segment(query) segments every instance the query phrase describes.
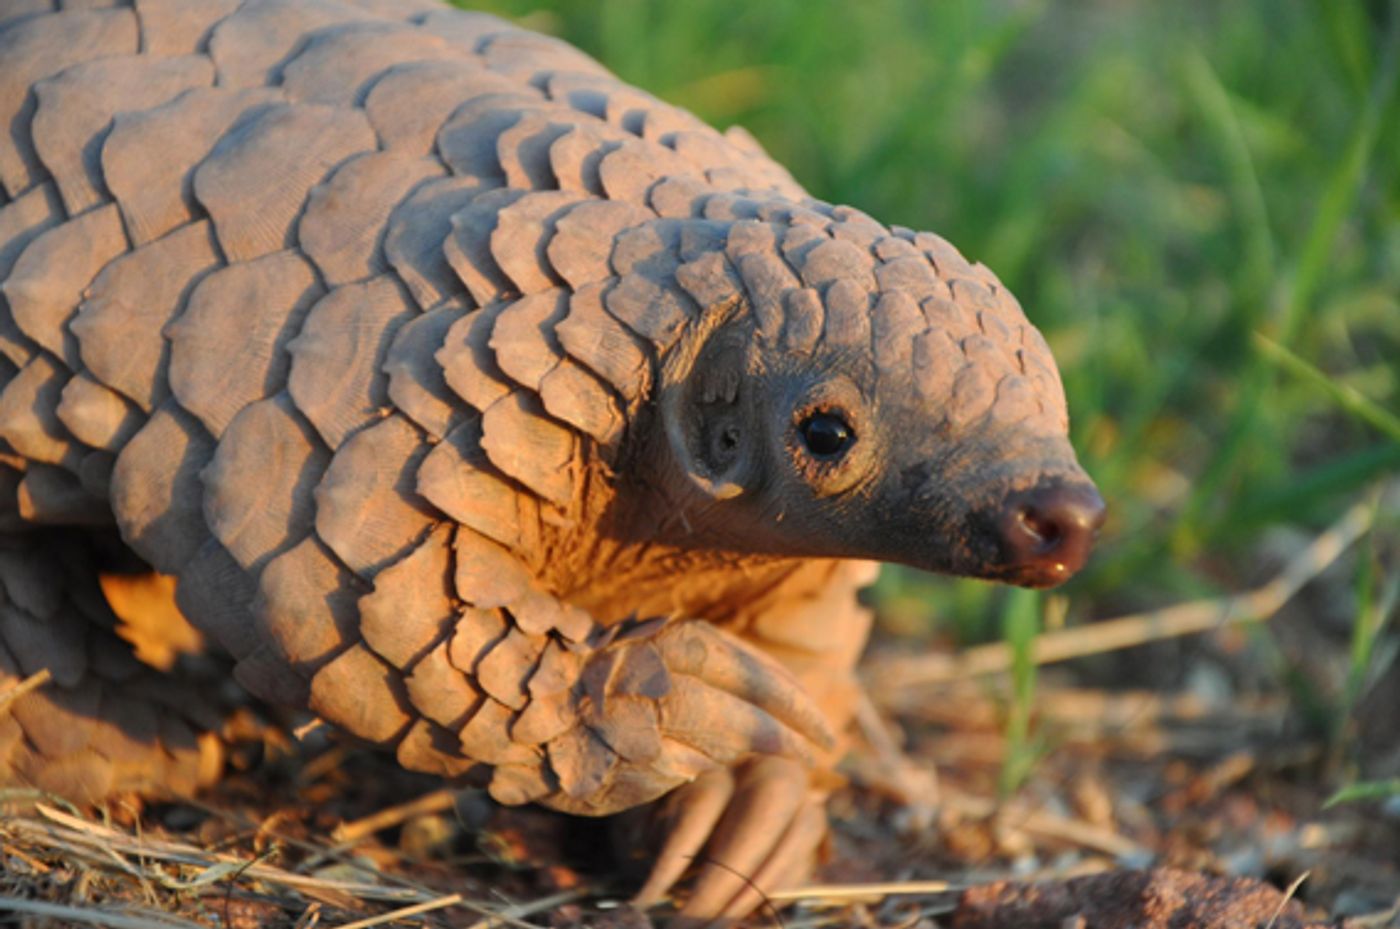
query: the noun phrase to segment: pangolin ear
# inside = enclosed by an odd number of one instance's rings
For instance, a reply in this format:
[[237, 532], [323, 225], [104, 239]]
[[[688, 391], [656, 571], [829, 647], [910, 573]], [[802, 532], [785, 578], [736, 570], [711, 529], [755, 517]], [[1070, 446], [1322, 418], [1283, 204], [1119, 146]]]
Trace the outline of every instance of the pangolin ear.
[[744, 493], [754, 471], [758, 445], [754, 400], [745, 388], [747, 341], [738, 334], [720, 333], [709, 339], [685, 375], [662, 389], [661, 411], [671, 452], [690, 481], [713, 500], [731, 499]]

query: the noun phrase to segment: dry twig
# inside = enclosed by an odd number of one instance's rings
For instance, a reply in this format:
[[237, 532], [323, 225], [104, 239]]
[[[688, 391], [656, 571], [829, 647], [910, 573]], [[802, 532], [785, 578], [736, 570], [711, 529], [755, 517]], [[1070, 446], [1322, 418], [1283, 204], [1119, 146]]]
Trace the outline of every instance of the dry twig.
[[470, 925], [467, 929], [490, 929], [498, 924], [507, 924], [519, 926], [527, 926], [532, 925], [520, 921], [520, 918], [549, 910], [562, 905], [581, 899], [587, 895], [583, 890], [573, 889], [525, 903], [513, 904]]
[[771, 892], [767, 896], [769, 900], [776, 902], [805, 901], [834, 901], [847, 902], [877, 900], [892, 896], [929, 895], [959, 892], [964, 886], [941, 881], [902, 881], [858, 884], [821, 884]]
[[52, 677], [50, 669], [44, 668], [0, 694], [0, 713], [6, 712], [13, 703], [26, 694], [48, 683]]
[[107, 929], [205, 929], [200, 924], [148, 910], [115, 911], [102, 909], [71, 906], [8, 896], [0, 896], [0, 912], [25, 913], [57, 920], [63, 920], [70, 924], [82, 924], [103, 927]]
[[1272, 929], [1290, 901], [1294, 898], [1299, 888], [1310, 877], [1310, 872], [1304, 872], [1297, 877], [1286, 889], [1275, 911], [1272, 915], [1264, 929]]
[[335, 929], [369, 929], [413, 916], [454, 906], [461, 906], [479, 914], [485, 914], [483, 918], [472, 924], [467, 929], [485, 929], [499, 925], [508, 925], [530, 929], [538, 929], [532, 924], [523, 922], [521, 917], [532, 915], [578, 900], [586, 895], [584, 891], [575, 889], [520, 904], [513, 904], [494, 911], [467, 900], [461, 894], [451, 894], [375, 916], [340, 925]]
[[1111, 830], [1040, 810], [1021, 811], [1015, 808], [1002, 805], [991, 799], [945, 791], [944, 805], [969, 817], [986, 818], [1001, 812], [1009, 822], [1028, 833], [1058, 840], [1106, 854], [1115, 858], [1142, 857], [1147, 851], [1137, 843]]
[[455, 803], [456, 791], [444, 789], [431, 792], [401, 804], [383, 809], [361, 819], [341, 824], [331, 834], [332, 840], [338, 844], [351, 844], [369, 835], [398, 825], [415, 817], [451, 809]]

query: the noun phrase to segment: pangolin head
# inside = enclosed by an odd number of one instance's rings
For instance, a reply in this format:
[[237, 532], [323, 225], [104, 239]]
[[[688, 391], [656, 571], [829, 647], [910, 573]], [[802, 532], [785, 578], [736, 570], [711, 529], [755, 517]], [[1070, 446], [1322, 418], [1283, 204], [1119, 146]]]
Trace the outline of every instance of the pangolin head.
[[863, 217], [859, 222], [833, 223], [819, 235], [804, 233], [795, 247], [781, 229], [774, 237], [778, 250], [730, 256], [746, 295], [729, 308], [711, 311], [685, 347], [668, 358], [662, 408], [672, 454], [703, 499], [686, 524], [713, 543], [769, 553], [872, 559], [1037, 587], [1057, 585], [1083, 566], [1103, 517], [1103, 502], [1069, 446], [1065, 395], [1049, 347], [1011, 295], [985, 267], [970, 264], [941, 237], [886, 229]]

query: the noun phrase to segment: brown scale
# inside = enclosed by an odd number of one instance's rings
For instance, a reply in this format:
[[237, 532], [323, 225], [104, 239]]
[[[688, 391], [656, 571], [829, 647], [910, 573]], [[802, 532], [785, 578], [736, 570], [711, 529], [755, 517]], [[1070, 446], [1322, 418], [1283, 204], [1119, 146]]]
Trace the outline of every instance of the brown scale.
[[205, 215], [194, 196], [193, 174], [217, 142], [236, 122], [282, 100], [280, 90], [262, 87], [242, 89], [219, 87], [192, 90], [161, 106], [137, 111], [120, 111], [114, 116], [113, 125], [102, 146], [102, 177], [119, 206], [133, 245], [143, 245]]
[[516, 28], [509, 28], [497, 32], [484, 38], [477, 49], [493, 70], [511, 77], [522, 83], [538, 85], [541, 74], [562, 71], [590, 73], [611, 77], [603, 67], [586, 55], [563, 41]]
[[378, 21], [367, 21], [333, 26], [315, 32], [313, 37], [282, 70], [281, 85], [290, 101], [345, 107], [359, 105], [376, 77], [393, 66], [419, 61], [469, 59], [471, 55], [453, 44], [407, 24]]
[[481, 446], [480, 417], [471, 417], [453, 430], [429, 452], [417, 471], [417, 490], [441, 512], [478, 533], [515, 550], [528, 551], [539, 532], [539, 501], [532, 495], [521, 493], [519, 485], [506, 479], [490, 462]]
[[448, 329], [443, 344], [434, 354], [447, 385], [460, 400], [482, 413], [511, 390], [511, 382], [500, 369], [488, 343], [494, 331], [494, 321], [510, 304], [506, 302], [493, 302], [476, 311], [463, 315]]
[[[300, 540], [283, 545], [279, 553], [271, 556], [259, 574], [257, 591], [251, 611], [282, 658], [300, 675], [308, 677], [358, 639], [357, 599], [363, 587], [309, 528]], [[353, 699], [349, 691], [338, 695], [348, 702]], [[331, 695], [323, 695], [323, 702], [331, 702]]]
[[554, 337], [554, 327], [568, 312], [569, 291], [558, 288], [529, 294], [503, 306], [492, 322], [487, 344], [494, 357], [496, 368], [514, 383], [538, 394], [543, 380], [559, 363], [563, 355]]
[[499, 158], [499, 141], [502, 135], [527, 117], [543, 113], [557, 112], [558, 108], [527, 89], [484, 93], [459, 102], [436, 135], [436, 149], [439, 156], [455, 175], [474, 178], [492, 187], [504, 186], [507, 174]]
[[426, 156], [434, 152], [438, 132], [460, 105], [473, 97], [494, 93], [520, 92], [525, 90], [512, 81], [486, 69], [483, 63], [470, 57], [400, 63], [389, 68], [376, 77], [366, 93], [363, 104], [367, 116], [379, 136], [382, 148], [403, 151], [410, 154]]
[[121, 450], [112, 476], [111, 503], [126, 541], [145, 561], [164, 574], [177, 574], [210, 535], [203, 511], [203, 486], [200, 475], [213, 456], [216, 442], [198, 420], [173, 401], [168, 401], [152, 414], [143, 426]]
[[[204, 487], [204, 513], [212, 533], [244, 568], [256, 573], [269, 558], [295, 544], [312, 530], [315, 517], [314, 489], [329, 462], [330, 454], [286, 393], [247, 405], [232, 421], [227, 431], [221, 435], [213, 458], [200, 476]], [[266, 465], [271, 461], [277, 465], [271, 470]]]
[[488, 186], [450, 217], [452, 235], [440, 246], [448, 263], [475, 302], [483, 306], [518, 294], [513, 283], [505, 274], [491, 251], [491, 241], [498, 228], [500, 212], [530, 194], [520, 190]]
[[70, 379], [64, 387], [56, 413], [59, 420], [76, 439], [93, 448], [113, 452], [119, 451], [144, 422], [145, 418], [136, 407], [120, 395], [104, 386], [86, 374], [79, 374]]
[[330, 286], [358, 281], [389, 270], [384, 250], [385, 226], [392, 211], [423, 182], [443, 176], [445, 169], [434, 159], [394, 150], [372, 152], [355, 156], [338, 168], [330, 177], [310, 190], [305, 211], [297, 226], [297, 243], [316, 267], [325, 283]]
[[[17, 259], [33, 239], [66, 218], [56, 185], [50, 180], [34, 186], [28, 191], [4, 204], [0, 212], [0, 274], [8, 277]], [[28, 359], [28, 354], [19, 355], [20, 346], [8, 341], [0, 342], [6, 356], [16, 364]]]
[[214, 435], [223, 435], [233, 418], [249, 404], [275, 393], [285, 381], [292, 359], [287, 345], [296, 337], [298, 324], [325, 292], [314, 269], [298, 251], [284, 249], [252, 261], [230, 265], [204, 277], [191, 293], [184, 311], [162, 330], [170, 343], [169, 388], [182, 406], [195, 414]]
[[[426, 12], [414, 17], [414, 21], [424, 30], [449, 41], [458, 47], [479, 54], [486, 44], [496, 36], [522, 31], [511, 23], [494, 15], [479, 12], [442, 9], [440, 4], [430, 2], [425, 4]], [[524, 82], [514, 81], [518, 85]]]
[[554, 233], [545, 250], [552, 269], [575, 291], [580, 291], [588, 284], [612, 279], [615, 274], [610, 262], [613, 251], [613, 240], [619, 234], [652, 218], [643, 207], [612, 201], [584, 201], [555, 220]]
[[223, 266], [209, 222], [200, 221], [178, 228], [161, 238], [138, 247], [106, 265], [92, 283], [67, 328], [77, 339], [80, 359], [91, 375], [103, 384], [128, 398], [144, 411], [150, 412], [168, 396], [169, 341], [163, 335], [164, 326], [180, 314], [193, 287], [209, 273]]
[[436, 439], [441, 440], [457, 425], [464, 413], [455, 402], [455, 397], [443, 378], [442, 369], [432, 353], [445, 343], [448, 331], [466, 312], [458, 302], [447, 301], [407, 321], [396, 333], [384, 357], [382, 369], [388, 378], [387, 392], [392, 405]]
[[[330, 722], [342, 726], [374, 744], [391, 745], [399, 741], [414, 720], [400, 678], [390, 666], [363, 645], [353, 645], [320, 668], [311, 679], [309, 707]], [[344, 696], [352, 690], [358, 692], [358, 699], [348, 701]]]
[[[36, 16], [0, 31], [0, 56], [6, 63], [0, 71], [0, 124], [28, 126], [34, 117], [36, 100], [30, 89], [34, 84], [75, 64], [102, 57], [137, 53], [139, 40], [136, 14], [131, 9], [76, 11], [65, 16]], [[35, 150], [31, 131], [9, 132], [0, 141], [0, 182], [11, 197], [16, 197], [46, 178], [47, 174]]]
[[[87, 286], [104, 267], [127, 251], [128, 247], [117, 206], [107, 204], [50, 229], [40, 235], [21, 252], [0, 289], [9, 305], [9, 312], [20, 331], [35, 343], [64, 361], [71, 371], [79, 366], [76, 342], [66, 328]], [[55, 267], [65, 268], [63, 276], [52, 273]]]
[[487, 189], [474, 178], [447, 177], [425, 181], [391, 212], [384, 233], [384, 249], [386, 260], [411, 293], [421, 309], [428, 310], [447, 300], [458, 300], [471, 307], [478, 306], [454, 271], [443, 245], [452, 232], [452, 216]]
[[391, 414], [355, 433], [335, 452], [324, 476], [316, 487], [316, 528], [317, 534], [345, 565], [362, 577], [370, 580], [382, 569], [400, 560], [427, 534], [442, 515], [417, 493], [416, 484], [419, 467], [431, 448], [421, 431], [401, 416]]
[[91, 452], [79, 462], [78, 473], [59, 467], [37, 463], [29, 464], [16, 489], [17, 514], [25, 523], [74, 526], [107, 526], [113, 519], [107, 503], [108, 489], [103, 479], [102, 466], [111, 457]]
[[20, 455], [32, 461], [58, 465], [75, 472], [84, 453], [83, 448], [73, 440], [58, 418], [57, 411], [63, 389], [69, 377], [68, 369], [50, 355], [42, 352], [35, 355], [0, 391], [0, 437]]
[[214, 26], [238, 8], [241, 0], [207, 0], [203, 3], [193, 4], [179, 0], [135, 0], [134, 4], [140, 24], [142, 49], [145, 54], [161, 57], [180, 55], [206, 51], [208, 36]]
[[241, 3], [236, 10], [215, 25], [208, 39], [208, 53], [216, 68], [220, 87], [259, 87], [276, 83], [282, 68], [305, 36], [323, 27], [375, 19], [373, 14], [354, 5], [338, 3], [333, 0], [277, 0], [263, 3]]
[[576, 194], [563, 191], [542, 191], [528, 194], [502, 208], [497, 215], [495, 228], [490, 237], [489, 246], [492, 258], [513, 287], [514, 293], [531, 294], [550, 289], [563, 281], [547, 258], [547, 244], [555, 233], [556, 222], [581, 200]]
[[300, 413], [308, 419], [330, 450], [339, 449], [352, 433], [380, 419], [388, 408], [387, 377], [380, 366], [398, 329], [419, 314], [402, 285], [390, 274], [334, 288], [310, 307], [296, 335], [285, 346], [291, 358], [287, 378], [287, 390]]
[[650, 361], [644, 344], [625, 326], [606, 311], [604, 304], [605, 296], [613, 283], [589, 283], [579, 288], [570, 296], [568, 313], [555, 327], [555, 336], [569, 356], [600, 377], [622, 397], [629, 414], [637, 408], [653, 382]]
[[229, 262], [250, 261], [296, 244], [294, 229], [310, 190], [345, 159], [377, 147], [373, 131], [360, 111], [305, 104], [274, 104], [249, 115], [229, 129], [195, 171], [193, 179], [194, 194], [211, 218], [223, 254]]
[[412, 663], [405, 677], [408, 698], [418, 712], [431, 722], [453, 732], [459, 731], [483, 704], [485, 697], [469, 675], [475, 671], [461, 671], [448, 657], [448, 642], [441, 641], [427, 653]]
[[76, 65], [35, 85], [38, 107], [32, 124], [33, 142], [40, 159], [59, 185], [69, 214], [74, 216], [107, 199], [100, 163], [101, 142], [111, 125], [112, 116], [120, 109], [147, 109], [159, 105], [193, 88], [211, 86], [214, 75], [209, 60], [200, 54], [169, 58], [132, 55], [107, 58]]

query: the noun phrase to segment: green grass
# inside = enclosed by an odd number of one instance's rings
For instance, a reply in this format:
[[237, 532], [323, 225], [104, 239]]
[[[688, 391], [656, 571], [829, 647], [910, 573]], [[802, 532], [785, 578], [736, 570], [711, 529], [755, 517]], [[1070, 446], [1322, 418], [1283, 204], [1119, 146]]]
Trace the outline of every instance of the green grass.
[[1011, 646], [1012, 662], [1010, 678], [1011, 692], [1007, 707], [1004, 730], [1007, 742], [1005, 759], [1000, 773], [999, 792], [1004, 798], [1020, 787], [1042, 753], [1043, 746], [1033, 733], [1033, 704], [1038, 674], [1034, 658], [1034, 646], [1041, 629], [1040, 595], [1034, 590], [1018, 589], [1009, 593], [1003, 616], [1001, 636]]
[[1346, 803], [1383, 800], [1400, 795], [1400, 778], [1393, 778], [1388, 780], [1363, 782], [1351, 785], [1337, 792], [1327, 800], [1324, 809]]
[[[1095, 562], [1070, 588], [1072, 620], [1208, 594], [1255, 580], [1260, 535], [1279, 524], [1314, 532], [1380, 477], [1400, 472], [1400, 206], [1400, 12], [1394, 3], [1351, 0], [1242, 0], [1180, 3], [947, 0], [710, 0], [706, 3], [493, 1], [484, 6], [563, 36], [598, 57], [619, 75], [722, 126], [743, 123], [816, 197], [855, 205], [885, 221], [938, 231], [1001, 275], [1046, 334], [1062, 366], [1082, 459], [1111, 504], [1111, 519]], [[963, 640], [995, 636], [1007, 594], [972, 582], [935, 581], [909, 572], [887, 572], [876, 593], [907, 628], [929, 629], [937, 616]]]

